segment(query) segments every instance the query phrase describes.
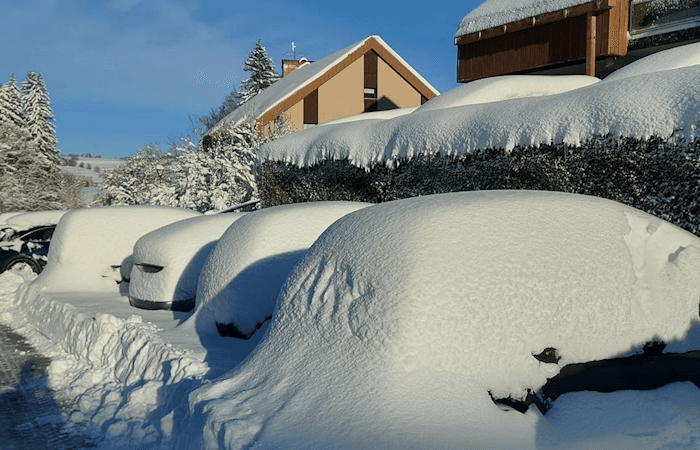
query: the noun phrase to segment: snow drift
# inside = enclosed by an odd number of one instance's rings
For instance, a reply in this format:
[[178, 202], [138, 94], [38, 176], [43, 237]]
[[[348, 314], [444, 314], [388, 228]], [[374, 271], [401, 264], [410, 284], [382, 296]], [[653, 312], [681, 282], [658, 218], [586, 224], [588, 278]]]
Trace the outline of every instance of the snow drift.
[[224, 233], [209, 257], [200, 275], [196, 298], [196, 312], [188, 321], [195, 321], [198, 332], [205, 335], [217, 332], [235, 337], [248, 338], [271, 316], [282, 284], [293, 267], [323, 231], [338, 218], [370, 205], [366, 203], [342, 202], [316, 202], [268, 208], [250, 213], [236, 222]]
[[527, 75], [507, 75], [478, 80], [462, 85], [432, 99], [419, 107], [416, 112], [420, 113], [453, 107], [495, 102], [520, 98], [539, 97], [567, 92], [599, 82], [599, 78], [580, 75], [562, 76]]
[[132, 252], [133, 246], [139, 237], [153, 230], [178, 220], [200, 215], [192, 210], [153, 206], [118, 206], [75, 210], [62, 217], [54, 233], [48, 256], [48, 263], [41, 275], [34, 282], [49, 290], [60, 291], [85, 291], [93, 290], [119, 293], [118, 284], [121, 280], [119, 269], [122, 263]]
[[[700, 239], [655, 217], [611, 201], [570, 194], [529, 191], [484, 191], [428, 196], [386, 203], [354, 212], [335, 222], [313, 245], [285, 283], [267, 337], [244, 364], [229, 375], [198, 389], [190, 397], [191, 410], [206, 413], [205, 441], [207, 448], [433, 448], [535, 448], [548, 438], [574, 442], [557, 432], [558, 418], [550, 421], [531, 408], [526, 415], [499, 409], [488, 395], [520, 397], [539, 388], [567, 364], [634, 354], [648, 341], [664, 340], [673, 352], [700, 348], [697, 337], [700, 257]], [[641, 442], [608, 430], [592, 439], [606, 448], [621, 440]], [[556, 348], [561, 356], [559, 363], [543, 363], [532, 357], [547, 348]], [[668, 418], [645, 429], [644, 445], [666, 437], [653, 434], [670, 422]], [[584, 406], [593, 418], [597, 409]]]

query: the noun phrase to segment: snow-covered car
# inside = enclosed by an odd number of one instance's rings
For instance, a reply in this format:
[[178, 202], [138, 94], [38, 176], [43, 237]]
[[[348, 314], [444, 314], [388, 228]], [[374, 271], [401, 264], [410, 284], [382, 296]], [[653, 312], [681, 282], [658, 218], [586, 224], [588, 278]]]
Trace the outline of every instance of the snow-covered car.
[[19, 232], [11, 228], [0, 230], [8, 238], [0, 241], [0, 273], [10, 270], [20, 270], [27, 268], [36, 273], [40, 273], [43, 268], [46, 264], [50, 241], [56, 225], [51, 226], [42, 226]]
[[113, 206], [109, 207], [87, 208], [71, 211], [61, 218], [54, 233], [48, 255], [48, 263], [34, 283], [49, 291], [100, 291], [114, 293], [119, 293], [122, 279], [120, 269], [125, 260], [132, 254], [133, 246], [141, 236], [165, 225], [202, 214], [190, 210], [157, 206]]
[[[206, 411], [204, 448], [355, 448], [410, 449], [666, 448], [697, 440], [698, 376], [700, 273], [700, 238], [673, 225], [631, 207], [603, 199], [563, 193], [523, 191], [477, 191], [419, 197], [384, 203], [348, 214], [327, 228], [285, 280], [265, 338], [242, 366], [189, 395], [191, 410]], [[654, 391], [570, 392], [554, 401], [547, 415], [531, 406], [521, 415], [497, 399], [527, 400], [530, 395], [539, 395], [558, 375], [581, 364], [624, 358], [630, 361], [627, 372], [611, 371], [609, 378], [624, 374], [616, 389], [638, 389], [638, 378], [653, 378], [654, 372], [633, 372], [643, 358], [667, 372], [658, 384], [679, 380]], [[673, 358], [695, 359], [695, 370], [674, 371]]]
[[47, 261], [47, 256], [52, 235], [57, 223], [66, 212], [62, 210], [46, 211], [11, 213], [3, 213], [0, 218], [0, 273], [9, 270], [19, 270], [26, 267], [36, 273], [41, 272]]
[[195, 313], [188, 320], [193, 322], [200, 335], [216, 334], [247, 340], [270, 318], [279, 292], [287, 276], [295, 265], [301, 260], [307, 250], [326, 228], [342, 216], [372, 205], [368, 203], [350, 202], [312, 202], [271, 207], [249, 213], [226, 230], [207, 260], [201, 272], [197, 288]]
[[201, 269], [210, 253], [223, 233], [237, 220], [245, 216], [246, 212], [228, 212], [228, 213], [208, 215], [186, 219], [164, 226], [141, 237], [134, 246], [129, 284], [129, 301], [132, 306], [145, 309], [167, 309], [177, 311], [188, 311], [194, 308], [197, 283]]

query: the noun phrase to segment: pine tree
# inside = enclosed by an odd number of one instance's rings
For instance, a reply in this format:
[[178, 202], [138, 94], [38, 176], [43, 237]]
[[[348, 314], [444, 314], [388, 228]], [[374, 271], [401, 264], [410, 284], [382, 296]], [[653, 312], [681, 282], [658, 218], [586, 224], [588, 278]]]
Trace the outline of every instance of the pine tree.
[[27, 126], [23, 117], [21, 92], [17, 84], [17, 81], [13, 73], [8, 81], [0, 87], [0, 123], [3, 123], [21, 128]]
[[49, 95], [42, 75], [31, 70], [27, 75], [26, 79], [22, 84], [22, 99], [24, 108], [27, 130], [30, 135], [30, 144], [37, 149], [39, 153], [45, 157], [48, 161], [55, 162], [59, 151], [56, 146], [57, 140], [54, 121], [55, 119], [51, 108]]
[[266, 50], [259, 39], [254, 48], [249, 55], [248, 59], [244, 62], [244, 70], [252, 74], [249, 78], [241, 82], [241, 104], [245, 103], [264, 89], [268, 87], [278, 80], [279, 76], [275, 70], [275, 66], [271, 58], [267, 54]]

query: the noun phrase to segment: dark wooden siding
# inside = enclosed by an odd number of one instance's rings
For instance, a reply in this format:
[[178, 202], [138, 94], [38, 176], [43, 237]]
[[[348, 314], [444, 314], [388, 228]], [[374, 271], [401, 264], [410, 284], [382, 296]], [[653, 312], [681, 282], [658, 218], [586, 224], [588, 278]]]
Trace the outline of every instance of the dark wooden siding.
[[[493, 76], [520, 72], [552, 65], [586, 59], [586, 15], [579, 15], [562, 20], [463, 44], [458, 45], [458, 81], [463, 82]], [[597, 36], [596, 53], [597, 57], [610, 56], [624, 56], [627, 51], [627, 19], [629, 8], [628, 1], [620, 0], [618, 7], [598, 12], [596, 31]]]
[[303, 103], [304, 109], [304, 124], [318, 124], [318, 89], [315, 89], [306, 96]]

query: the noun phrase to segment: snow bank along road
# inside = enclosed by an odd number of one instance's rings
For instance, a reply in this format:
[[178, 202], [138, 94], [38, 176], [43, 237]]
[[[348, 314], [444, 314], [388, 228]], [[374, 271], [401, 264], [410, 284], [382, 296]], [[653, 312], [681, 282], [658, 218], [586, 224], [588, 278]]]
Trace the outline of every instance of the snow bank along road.
[[60, 409], [47, 385], [46, 374], [49, 360], [39, 354], [20, 336], [15, 333], [8, 327], [0, 323], [0, 429], [2, 433], [0, 440], [0, 449], [10, 448], [18, 450], [43, 448], [61, 450], [82, 448], [87, 445], [85, 439], [72, 433], [63, 420]]

